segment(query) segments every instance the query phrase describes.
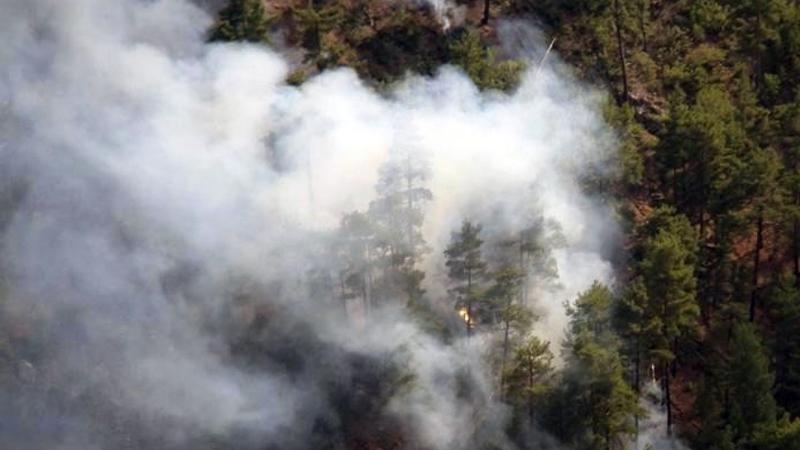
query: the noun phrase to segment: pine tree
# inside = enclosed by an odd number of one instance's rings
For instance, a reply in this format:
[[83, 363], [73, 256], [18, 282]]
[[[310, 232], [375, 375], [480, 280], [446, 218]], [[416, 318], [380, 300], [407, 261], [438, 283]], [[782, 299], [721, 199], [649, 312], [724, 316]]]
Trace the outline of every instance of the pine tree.
[[307, 8], [295, 8], [292, 10], [300, 31], [302, 38], [302, 44], [308, 53], [306, 59], [317, 60], [318, 65], [322, 65], [321, 70], [325, 65], [325, 58], [321, 58], [323, 35], [335, 28], [337, 24], [342, 18], [342, 11], [339, 6], [335, 4], [326, 7], [316, 8], [311, 1]]
[[792, 419], [786, 414], [779, 420], [773, 424], [757, 426], [754, 435], [748, 447], [760, 450], [800, 450], [800, 419], [796, 418]]
[[710, 450], [736, 450], [737, 448], [733, 440], [733, 435], [730, 429], [730, 427], [726, 427], [719, 436], [714, 442], [714, 443], [710, 448]]
[[634, 417], [641, 415], [636, 394], [624, 380], [624, 370], [619, 352], [619, 341], [612, 329], [613, 296], [608, 288], [596, 281], [588, 290], [578, 296], [574, 303], [569, 306], [567, 311], [570, 318], [569, 333], [564, 347], [567, 352], [567, 365], [564, 376], [568, 398], [567, 402], [577, 409], [574, 419], [579, 421], [578, 429], [583, 429], [584, 433], [574, 438], [576, 445], [596, 449], [608, 449], [617, 446], [635, 432]]
[[722, 211], [743, 210], [742, 217], [744, 223], [752, 224], [755, 234], [750, 288], [749, 321], [754, 321], [760, 288], [761, 258], [765, 245], [765, 235], [769, 227], [780, 222], [785, 210], [784, 201], [786, 197], [780, 182], [782, 163], [780, 156], [771, 148], [767, 138], [772, 134], [771, 129], [775, 127], [770, 120], [768, 110], [760, 106], [750, 79], [743, 73], [739, 80], [738, 97], [738, 110], [745, 133], [744, 145], [745, 153], [739, 157], [737, 161], [741, 168], [729, 174], [725, 179], [726, 191], [737, 194], [725, 196], [729, 199], [717, 208]]
[[486, 300], [492, 304], [492, 311], [497, 317], [502, 335], [502, 344], [500, 367], [500, 390], [502, 394], [505, 389], [507, 359], [515, 337], [521, 337], [527, 332], [534, 318], [533, 314], [526, 308], [518, 302], [522, 279], [521, 271], [512, 266], [506, 266], [493, 275], [494, 284], [486, 291]]
[[800, 416], [800, 326], [800, 294], [793, 284], [786, 282], [772, 288], [767, 300], [769, 306], [770, 336], [769, 341], [775, 369], [775, 397], [779, 404], [794, 417]]
[[480, 25], [484, 25], [488, 24], [490, 17], [490, 6], [491, 0], [484, 0], [484, 4], [482, 18], [480, 24]]
[[[783, 163], [782, 170], [779, 180], [785, 197], [783, 203], [782, 231], [788, 244], [794, 278], [795, 287], [800, 289], [800, 92], [797, 92], [796, 96], [792, 102], [777, 109], [775, 113], [779, 125], [777, 133], [779, 138], [784, 144], [781, 154]], [[797, 34], [798, 46], [800, 50], [800, 25], [798, 25]]]
[[677, 235], [675, 231], [688, 228], [685, 221], [678, 217], [669, 219], [673, 222], [673, 229], [662, 229], [654, 236], [648, 239], [644, 246], [644, 259], [640, 266], [649, 301], [647, 316], [658, 322], [652, 335], [651, 352], [652, 356], [659, 361], [665, 403], [667, 411], [667, 428], [671, 432], [672, 422], [672, 404], [670, 388], [670, 373], [675, 370], [675, 364], [679, 349], [679, 341], [695, 333], [700, 310], [695, 297], [696, 281], [694, 274], [695, 246], [692, 241], [692, 235]]
[[736, 449], [733, 445], [733, 438], [730, 427], [726, 427], [723, 412], [724, 395], [722, 389], [721, 379], [715, 367], [709, 366], [705, 372], [703, 378], [699, 383], [693, 407], [693, 419], [700, 425], [700, 430], [693, 438], [692, 447], [699, 449]]
[[763, 87], [765, 76], [765, 53], [770, 43], [778, 38], [778, 23], [780, 19], [780, 13], [784, 6], [784, 0], [746, 0], [735, 3], [734, 14], [741, 19], [736, 22], [735, 33], [740, 37], [739, 44], [743, 58], [749, 61], [753, 68], [754, 82], [759, 89]]
[[776, 410], [775, 401], [772, 395], [772, 390], [774, 379], [769, 370], [769, 362], [765, 350], [755, 329], [752, 325], [743, 322], [734, 328], [731, 346], [731, 354], [727, 369], [727, 383], [729, 387], [728, 398], [729, 398], [728, 421], [732, 429], [735, 441], [743, 440], [748, 441], [752, 439], [757, 428], [761, 426], [769, 426], [774, 425], [776, 418]]
[[[624, 345], [622, 350], [626, 354], [633, 369], [633, 379], [631, 384], [638, 398], [641, 394], [642, 379], [641, 372], [648, 351], [651, 347], [651, 335], [658, 331], [659, 322], [651, 312], [649, 299], [645, 284], [640, 275], [630, 282], [626, 292], [621, 296], [614, 315], [614, 321], [619, 334], [623, 339]], [[639, 417], [638, 414], [635, 418], [635, 427], [638, 434]]]
[[540, 219], [539, 222], [522, 230], [519, 235], [518, 247], [519, 253], [519, 265], [524, 275], [521, 293], [522, 305], [530, 305], [529, 292], [531, 287], [542, 288], [557, 286], [558, 272], [558, 267], [553, 254], [554, 250], [565, 246], [565, 238], [559, 224]]
[[596, 280], [589, 289], [579, 294], [575, 301], [566, 305], [567, 314], [570, 318], [568, 331], [567, 348], [573, 348], [576, 344], [571, 340], [580, 339], [590, 339], [603, 346], [616, 347], [619, 343], [613, 327], [613, 296], [608, 287]]
[[671, 111], [667, 126], [667, 134], [663, 137], [656, 159], [665, 182], [664, 190], [672, 193], [672, 203], [698, 227], [698, 239], [705, 244], [709, 238], [709, 221], [714, 222], [720, 214], [727, 211], [730, 205], [738, 205], [743, 199], [734, 195], [739, 191], [724, 189], [729, 187], [738, 188], [737, 184], [730, 184], [729, 180], [740, 180], [745, 166], [741, 160], [743, 137], [741, 126], [736, 119], [736, 110], [730, 97], [721, 86], [709, 85], [701, 88], [697, 93], [693, 104], [688, 105], [684, 95], [674, 95], [670, 102]]
[[462, 224], [460, 231], [452, 234], [450, 244], [444, 252], [446, 259], [446, 265], [448, 269], [448, 275], [454, 285], [452, 291], [456, 298], [456, 306], [462, 313], [465, 324], [467, 336], [471, 336], [475, 322], [476, 312], [474, 308], [480, 299], [480, 283], [484, 277], [487, 265], [482, 258], [481, 249], [483, 242], [480, 237], [481, 225], [474, 225], [469, 221], [465, 220]]
[[623, 11], [621, 4], [621, 0], [612, 0], [612, 10], [614, 27], [617, 46], [617, 52], [619, 60], [619, 65], [622, 76], [622, 83], [623, 87], [621, 104], [627, 104], [629, 101], [629, 85], [627, 72], [626, 51], [622, 33]]
[[378, 183], [376, 189], [379, 197], [370, 204], [368, 214], [377, 229], [375, 243], [383, 268], [382, 290], [385, 297], [394, 297], [401, 293], [405, 294], [409, 304], [419, 301], [424, 292], [421, 286], [425, 273], [415, 267], [428, 248], [422, 235], [421, 229], [424, 219], [424, 204], [432, 199], [432, 193], [423, 185], [428, 176], [427, 165], [407, 152], [398, 158], [393, 158], [381, 167]]
[[257, 43], [269, 43], [268, 33], [271, 20], [267, 15], [261, 0], [230, 0], [227, 6], [220, 11], [217, 20], [210, 33], [209, 41], [245, 41]]
[[421, 156], [413, 154], [409, 149], [397, 153], [381, 167], [377, 187], [378, 199], [370, 204], [370, 211], [378, 222], [382, 223], [386, 233], [390, 235], [387, 239], [390, 243], [395, 254], [418, 261], [428, 249], [421, 231], [426, 203], [433, 199], [432, 192], [424, 185], [430, 175], [428, 166]]
[[496, 258], [501, 266], [514, 266], [520, 273], [522, 278], [519, 290], [519, 304], [529, 306], [531, 302], [529, 295], [532, 289], [545, 289], [557, 287], [558, 273], [558, 267], [552, 251], [565, 245], [564, 236], [558, 224], [539, 217], [519, 231], [511, 233], [504, 239], [498, 239]]
[[343, 284], [362, 299], [365, 315], [369, 314], [373, 308], [373, 285], [374, 245], [375, 233], [374, 226], [367, 215], [359, 212], [353, 212], [344, 216], [341, 221], [339, 233], [339, 256], [341, 260]]
[[544, 394], [548, 387], [547, 380], [553, 370], [552, 361], [554, 356], [549, 349], [549, 342], [542, 341], [532, 335], [526, 339], [516, 350], [507, 371], [504, 375], [507, 380], [507, 386], [504, 390], [505, 396], [513, 402], [525, 407], [530, 423], [534, 420], [536, 401]]
[[467, 31], [455, 40], [450, 47], [450, 57], [451, 63], [463, 69], [466, 74], [470, 77], [477, 87], [484, 89], [494, 89], [504, 91], [509, 91], [518, 84], [524, 65], [520, 60], [509, 60], [497, 62], [492, 51], [486, 48], [477, 32]]

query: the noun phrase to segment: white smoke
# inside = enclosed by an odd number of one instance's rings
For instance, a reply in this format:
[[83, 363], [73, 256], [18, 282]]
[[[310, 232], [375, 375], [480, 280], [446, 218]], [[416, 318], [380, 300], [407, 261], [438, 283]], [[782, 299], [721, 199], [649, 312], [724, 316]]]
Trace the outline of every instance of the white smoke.
[[647, 415], [640, 421], [638, 431], [636, 437], [632, 443], [635, 450], [658, 450], [662, 449], [667, 450], [689, 450], [684, 444], [674, 437], [669, 437], [667, 430], [667, 420], [665, 408], [663, 404], [663, 396], [662, 391], [655, 380], [650, 380], [644, 384], [640, 401], [640, 406]]
[[431, 7], [437, 20], [444, 31], [447, 31], [453, 27], [461, 26], [465, 22], [467, 13], [467, 5], [459, 5], [455, 2], [451, 0], [420, 0]]
[[[373, 198], [380, 165], [410, 141], [430, 165], [429, 187], [434, 197], [425, 210], [424, 236], [432, 250], [425, 262], [428, 295], [442, 300], [445, 296], [442, 252], [452, 232], [465, 217], [484, 224], [487, 233], [514, 228], [537, 216], [561, 225], [566, 244], [556, 252], [561, 288], [535, 289], [535, 306], [545, 316], [535, 332], [557, 343], [566, 325], [562, 303], [598, 279], [610, 282], [611, 270], [606, 254], [616, 232], [608, 210], [582, 192], [578, 182], [587, 169], [600, 169], [610, 156], [614, 140], [600, 118], [600, 96], [576, 83], [554, 59], [542, 71], [530, 71], [515, 94], [482, 93], [459, 71], [446, 67], [434, 78], [411, 77], [389, 92], [375, 93], [346, 68], [324, 73], [297, 88], [284, 84], [288, 65], [267, 48], [236, 44], [204, 44], [211, 17], [187, 0], [32, 0], [1, 0], [0, 100], [7, 105], [0, 158], [4, 184], [19, 184], [24, 193], [5, 229], [1, 259], [8, 278], [6, 309], [15, 319], [45, 322], [48, 365], [35, 368], [46, 389], [91, 405], [95, 397], [142, 418], [140, 424], [174, 446], [189, 445], [197, 435], [235, 433], [282, 448], [315, 448], [308, 438], [318, 429], [320, 416], [337, 427], [326, 386], [348, 380], [348, 367], [339, 357], [402, 358], [416, 380], [411, 388], [390, 398], [387, 406], [422, 445], [434, 448], [469, 448], [476, 437], [465, 433], [481, 417], [503, 418], [477, 356], [460, 342], [446, 346], [420, 332], [402, 311], [387, 311], [361, 331], [325, 304], [317, 304], [299, 284], [344, 213], [365, 209]], [[225, 289], [236, 276], [252, 280], [263, 299], [291, 319], [273, 340], [313, 366], [288, 372], [268, 354], [260, 371], [235, 365], [215, 330], [221, 326], [232, 296]], [[100, 448], [110, 448], [88, 413], [71, 411], [43, 411], [7, 431], [20, 448]], [[468, 401], [458, 397], [457, 378], [464, 371], [474, 374]], [[11, 405], [0, 408], [0, 418], [11, 417]], [[47, 441], [50, 422], [61, 424]]]

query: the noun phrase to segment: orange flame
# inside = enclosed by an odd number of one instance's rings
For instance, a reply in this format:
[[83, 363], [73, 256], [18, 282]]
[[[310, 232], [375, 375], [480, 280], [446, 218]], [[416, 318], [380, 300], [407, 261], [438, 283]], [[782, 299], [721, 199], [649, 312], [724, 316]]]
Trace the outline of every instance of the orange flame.
[[470, 319], [470, 317], [466, 308], [464, 307], [463, 307], [459, 309], [458, 313], [461, 318], [466, 322], [469, 323]]

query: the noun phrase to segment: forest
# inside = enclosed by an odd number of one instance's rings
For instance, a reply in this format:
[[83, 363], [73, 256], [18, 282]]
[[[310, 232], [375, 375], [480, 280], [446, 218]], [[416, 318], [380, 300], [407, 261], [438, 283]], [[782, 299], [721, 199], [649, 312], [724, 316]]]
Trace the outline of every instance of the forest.
[[800, 2], [793, 0], [121, 0], [0, 2], [0, 186], [0, 448], [12, 450], [171, 449], [179, 450], [394, 449], [800, 450]]

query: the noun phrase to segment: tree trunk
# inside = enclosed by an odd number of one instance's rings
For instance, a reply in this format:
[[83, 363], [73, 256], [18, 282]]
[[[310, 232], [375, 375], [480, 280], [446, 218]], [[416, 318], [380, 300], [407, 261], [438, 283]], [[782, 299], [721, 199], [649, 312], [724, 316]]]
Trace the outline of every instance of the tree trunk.
[[671, 184], [672, 186], [672, 200], [675, 205], [678, 205], [678, 188], [677, 173], [677, 169], [673, 167], [671, 172], [672, 172]]
[[794, 272], [795, 284], [796, 288], [800, 289], [800, 222], [798, 219], [794, 219], [793, 224], [793, 234], [792, 238], [793, 246], [793, 254]]
[[753, 322], [755, 318], [755, 314], [757, 299], [758, 280], [760, 265], [760, 254], [763, 247], [763, 214], [759, 214], [757, 221], [757, 231], [754, 255], [754, 261], [751, 285], [751, 292], [749, 310], [749, 318], [750, 322]]
[[480, 23], [481, 26], [488, 24], [489, 19], [490, 15], [490, 0], [484, 0], [484, 6], [482, 19]]
[[629, 93], [625, 53], [622, 39], [621, 28], [621, 13], [619, 5], [619, 0], [614, 0], [613, 4], [614, 14], [614, 22], [618, 47], [618, 53], [622, 76], [623, 90], [622, 103], [627, 105], [629, 98]]
[[678, 351], [678, 339], [676, 336], [673, 340], [672, 347], [673, 359], [670, 364], [671, 370], [671, 374], [673, 377], [677, 376], [678, 356], [679, 352]]
[[528, 400], [528, 410], [530, 423], [533, 423], [534, 416], [533, 391], [533, 367], [534, 361], [529, 356], [528, 365], [528, 394], [527, 392]]
[[[794, 269], [795, 287], [800, 290], [800, 219], [794, 216], [792, 223], [792, 234], [791, 239], [793, 250], [793, 261]], [[800, 206], [800, 190], [796, 189], [793, 190], [794, 206], [796, 207]], [[797, 161], [793, 161], [792, 167], [796, 174], [799, 167]]]
[[756, 15], [756, 42], [754, 62], [755, 64], [755, 74], [756, 93], [762, 84], [763, 78], [763, 57], [761, 49], [761, 45], [763, 41], [761, 21], [761, 14], [760, 11]]
[[[711, 310], [714, 311], [717, 309], [719, 302], [719, 297], [721, 289], [720, 287], [721, 281], [720, 267], [715, 267], [713, 274], [713, 279], [714, 287], [711, 291]], [[719, 236], [720, 232], [717, 217], [712, 216], [712, 221], [715, 225], [715, 229], [713, 231], [713, 246], [716, 257], [720, 264], [722, 264], [722, 260], [719, 256], [720, 248], [720, 238]], [[710, 322], [710, 312], [708, 319]], [[710, 323], [706, 323], [707, 326]]]
[[339, 277], [340, 292], [342, 311], [344, 312], [345, 318], [349, 318], [347, 307], [347, 296], [345, 283], [343, 273], [339, 272]]
[[365, 278], [366, 294], [365, 317], [370, 317], [373, 307], [373, 295], [372, 291], [373, 287], [373, 281], [371, 265], [372, 263], [371, 259], [372, 257], [370, 248], [368, 243], [366, 249], [366, 259]]
[[[406, 224], [407, 244], [407, 256], [410, 261], [410, 268], [412, 275], [415, 264], [416, 258], [414, 234], [412, 219], [413, 213], [413, 177], [411, 169], [410, 153], [406, 158], [406, 175], [407, 207], [405, 220]], [[414, 303], [414, 290], [411, 284], [412, 276], [405, 281], [408, 297], [408, 305]]]
[[412, 267], [416, 258], [413, 224], [411, 219], [413, 214], [414, 203], [413, 192], [413, 176], [411, 168], [411, 155], [407, 153], [405, 164], [406, 176], [407, 204], [406, 229], [408, 245], [408, 252], [412, 262]]
[[664, 377], [663, 381], [664, 385], [665, 402], [667, 417], [667, 435], [671, 437], [672, 429], [672, 425], [673, 421], [672, 414], [671, 395], [670, 388], [670, 372], [669, 363], [665, 363], [664, 368]]
[[523, 278], [522, 283], [522, 287], [520, 291], [520, 304], [524, 306], [527, 304], [527, 295], [528, 273], [525, 266], [525, 238], [524, 233], [521, 230], [519, 240], [519, 260], [520, 270], [522, 274]]
[[[591, 423], [592, 423], [591, 427], [592, 433], [596, 435], [599, 434], [599, 428], [597, 414], [591, 412]], [[594, 390], [594, 388], [590, 388], [589, 399], [590, 411], [594, 411], [594, 409], [596, 402], [596, 396]]]
[[699, 214], [699, 241], [700, 245], [704, 245], [705, 243], [706, 228], [705, 217], [705, 196], [703, 196], [702, 205], [701, 203]]
[[640, 371], [641, 361], [639, 345], [639, 338], [637, 335], [636, 341], [637, 341], [634, 360], [635, 367], [634, 374], [634, 385], [635, 391], [639, 396], [641, 389], [641, 375]]
[[643, 52], [647, 53], [647, 46], [646, 19], [649, 20], [649, 7], [649, 0], [640, 0], [640, 13], [639, 20], [640, 30], [642, 37], [642, 48]]
[[468, 270], [467, 273], [467, 312], [466, 310], [467, 316], [465, 321], [466, 325], [467, 337], [471, 337], [471, 323], [473, 319], [472, 314], [472, 281], [471, 270]]
[[[634, 387], [638, 403], [641, 394], [640, 381], [640, 368], [641, 364], [640, 349], [640, 336], [637, 334], [635, 341], [634, 370]], [[637, 412], [634, 416], [635, 433], [634, 438], [634, 448], [638, 449], [639, 447], [638, 443], [639, 431], [639, 415]]]
[[685, 213], [686, 215], [690, 217], [691, 211], [691, 191], [692, 193], [691, 184], [692, 181], [687, 180], [689, 171], [688, 167], [689, 165], [688, 160], [684, 160], [681, 164], [681, 174], [682, 174], [679, 185], [680, 189], [680, 203], [676, 203], [679, 212]]
[[505, 371], [509, 346], [509, 337], [510, 321], [506, 320], [505, 323], [504, 337], [501, 366], [500, 377], [500, 397], [503, 401], [505, 394]]
[[361, 293], [363, 313], [363, 317], [366, 323], [366, 319], [367, 313], [369, 300], [368, 293], [368, 288], [365, 273], [362, 277]]
[[709, 292], [714, 290], [710, 288], [711, 278], [712, 264], [709, 264], [710, 254], [706, 240], [706, 233], [705, 206], [701, 206], [699, 214], [699, 243], [701, 251], [700, 256], [701, 266], [702, 270], [697, 273], [697, 279], [701, 318], [704, 323], [708, 324], [709, 303], [708, 298]]

